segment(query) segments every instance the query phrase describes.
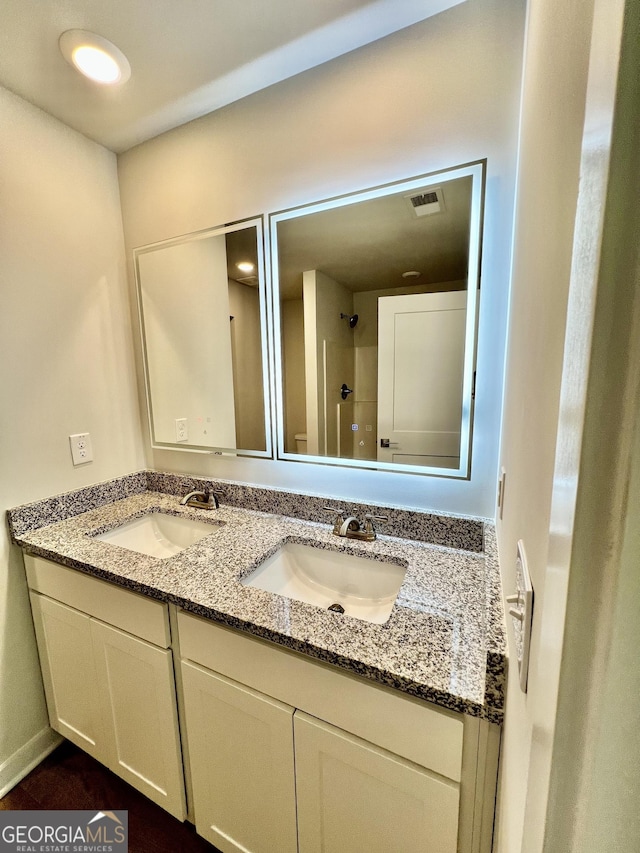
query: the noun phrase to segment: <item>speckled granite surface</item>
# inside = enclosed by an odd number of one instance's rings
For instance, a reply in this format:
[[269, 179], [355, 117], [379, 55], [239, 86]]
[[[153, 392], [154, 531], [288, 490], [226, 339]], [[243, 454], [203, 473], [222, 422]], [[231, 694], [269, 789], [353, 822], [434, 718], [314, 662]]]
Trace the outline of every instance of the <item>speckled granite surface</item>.
[[352, 514], [361, 520], [366, 513], [387, 516], [386, 522], [375, 522], [379, 532], [388, 535], [425, 541], [451, 548], [479, 552], [483, 551], [483, 523], [477, 519], [429, 513], [386, 506], [382, 504], [366, 504], [275, 489], [225, 481], [213, 481], [148, 471], [147, 480], [149, 490], [181, 496], [190, 491], [209, 485], [224, 492], [222, 502], [229, 505], [326, 524], [333, 520], [332, 514], [323, 508], [328, 505], [343, 508], [347, 516]]
[[[452, 710], [502, 723], [506, 659], [500, 585], [490, 524], [487, 528], [487, 555], [381, 535], [373, 544], [333, 536], [330, 526], [226, 505], [213, 512], [181, 507], [176, 496], [144, 489], [139, 475], [132, 475], [130, 495], [34, 530], [34, 510], [21, 507], [8, 513], [14, 541], [29, 553], [45, 557], [150, 596], [182, 606], [186, 610], [277, 643]], [[380, 626], [245, 586], [239, 582], [285, 541], [306, 542], [320, 548], [373, 556], [407, 565], [406, 575], [389, 620]], [[160, 561], [90, 537], [154, 510], [211, 521], [213, 534], [175, 556]]]
[[119, 478], [16, 507], [7, 512], [7, 520], [12, 538], [54, 522], [64, 520], [89, 510], [147, 490], [147, 471], [142, 471]]
[[224, 494], [222, 502], [227, 505], [324, 523], [332, 521], [332, 516], [323, 507], [340, 505], [348, 514], [362, 519], [365, 513], [388, 516], [387, 522], [377, 522], [379, 531], [388, 535], [430, 542], [452, 548], [479, 552], [483, 551], [483, 522], [477, 519], [436, 514], [372, 504], [350, 502], [234, 482], [205, 479], [190, 476], [150, 471], [144, 471], [16, 508], [9, 513], [9, 523], [12, 535], [20, 535], [54, 521], [60, 521], [85, 511], [146, 490], [179, 496], [194, 490], [201, 490], [206, 486], [221, 490]]

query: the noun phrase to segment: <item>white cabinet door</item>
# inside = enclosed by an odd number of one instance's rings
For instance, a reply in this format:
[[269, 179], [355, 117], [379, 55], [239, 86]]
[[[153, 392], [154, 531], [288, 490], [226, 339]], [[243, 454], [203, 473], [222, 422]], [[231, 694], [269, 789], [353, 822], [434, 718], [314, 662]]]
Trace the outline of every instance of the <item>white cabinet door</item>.
[[91, 619], [87, 615], [41, 595], [31, 591], [32, 609], [51, 727], [97, 759], [103, 761], [105, 746], [101, 712], [95, 701], [97, 690], [97, 680], [91, 638]]
[[294, 722], [299, 853], [407, 853], [412, 850], [424, 853], [457, 853], [459, 786], [344, 732], [297, 711]]
[[186, 812], [172, 657], [172, 653], [97, 620], [92, 620], [91, 628], [98, 680], [97, 699], [104, 715], [104, 727], [107, 734], [105, 762], [110, 769], [180, 820], [185, 820]]
[[187, 729], [194, 796], [194, 808], [197, 832], [225, 853], [297, 853], [292, 718], [293, 708], [193, 664], [182, 662], [182, 667]]
[[31, 602], [51, 726], [179, 819], [184, 820], [186, 809], [172, 660], [172, 653], [103, 623], [80, 611], [32, 591]]

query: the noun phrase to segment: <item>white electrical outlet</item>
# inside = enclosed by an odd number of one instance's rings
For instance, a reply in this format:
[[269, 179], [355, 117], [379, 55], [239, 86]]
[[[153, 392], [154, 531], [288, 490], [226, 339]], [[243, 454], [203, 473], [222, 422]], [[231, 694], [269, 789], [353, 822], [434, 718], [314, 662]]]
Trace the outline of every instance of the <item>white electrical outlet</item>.
[[187, 418], [180, 418], [175, 420], [176, 436], [176, 440], [179, 442], [184, 442], [188, 441], [188, 425]]
[[69, 436], [70, 445], [73, 463], [75, 466], [87, 463], [93, 461], [93, 453], [90, 435], [89, 433], [81, 433]]

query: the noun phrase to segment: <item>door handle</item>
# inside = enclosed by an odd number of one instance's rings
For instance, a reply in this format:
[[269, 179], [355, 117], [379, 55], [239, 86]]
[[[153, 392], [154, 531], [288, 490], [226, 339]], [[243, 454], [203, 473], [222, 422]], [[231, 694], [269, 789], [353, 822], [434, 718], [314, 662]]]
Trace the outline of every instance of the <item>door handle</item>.
[[387, 448], [398, 447], [400, 443], [396, 442], [391, 442], [389, 439], [385, 438], [381, 438], [380, 440], [380, 444], [381, 448]]

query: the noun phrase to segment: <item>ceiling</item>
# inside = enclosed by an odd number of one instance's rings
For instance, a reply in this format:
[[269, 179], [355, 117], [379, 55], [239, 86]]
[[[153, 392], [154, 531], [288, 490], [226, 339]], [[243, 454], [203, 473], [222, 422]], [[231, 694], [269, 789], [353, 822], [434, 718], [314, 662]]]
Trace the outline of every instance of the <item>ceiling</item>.
[[[429, 189], [440, 188], [444, 206], [441, 212], [419, 217], [415, 215], [407, 196], [417, 194], [421, 190], [402, 191], [377, 198], [292, 218], [277, 224], [280, 299], [302, 299], [302, 271], [319, 270], [354, 292], [415, 286], [426, 292], [442, 288], [442, 283], [466, 281], [468, 272], [472, 178], [465, 177], [436, 183], [432, 177], [424, 183]], [[401, 275], [407, 271], [419, 271], [420, 277], [407, 279]]]
[[[119, 153], [163, 132], [456, 5], [465, 0], [105, 0], [2, 0], [0, 7], [0, 84], [92, 139]], [[83, 78], [64, 60], [58, 48], [58, 37], [68, 29], [87, 29], [110, 40], [125, 53], [132, 67], [132, 78], [120, 88], [101, 87]]]

